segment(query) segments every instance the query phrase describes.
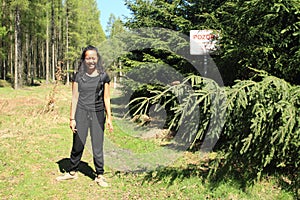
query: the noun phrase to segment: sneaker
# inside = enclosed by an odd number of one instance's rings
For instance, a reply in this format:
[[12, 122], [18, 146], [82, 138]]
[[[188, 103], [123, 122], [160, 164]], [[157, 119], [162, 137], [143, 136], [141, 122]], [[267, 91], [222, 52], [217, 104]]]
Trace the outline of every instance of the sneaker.
[[98, 175], [95, 179], [95, 181], [99, 186], [104, 187], [108, 187], [108, 182], [107, 184], [106, 180], [103, 175]]
[[77, 179], [78, 177], [77, 172], [68, 172], [70, 173], [65, 173], [65, 174], [56, 178], [57, 181], [68, 180], [73, 179]]

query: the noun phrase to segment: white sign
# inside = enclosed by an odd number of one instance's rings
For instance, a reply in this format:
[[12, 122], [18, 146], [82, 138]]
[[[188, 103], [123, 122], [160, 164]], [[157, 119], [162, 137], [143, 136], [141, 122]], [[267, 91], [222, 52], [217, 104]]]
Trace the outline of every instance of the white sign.
[[219, 37], [219, 31], [209, 30], [190, 30], [190, 54], [193, 55], [203, 55], [207, 54], [212, 53], [218, 49]]

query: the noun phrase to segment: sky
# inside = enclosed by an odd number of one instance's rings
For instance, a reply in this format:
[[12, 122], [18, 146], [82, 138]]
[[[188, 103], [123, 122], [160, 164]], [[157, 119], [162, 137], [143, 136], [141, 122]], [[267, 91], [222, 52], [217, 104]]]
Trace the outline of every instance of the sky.
[[113, 13], [117, 18], [120, 17], [122, 21], [123, 18], [124, 20], [124, 16], [130, 16], [130, 11], [124, 4], [124, 0], [97, 0], [97, 4], [100, 11], [100, 19], [103, 30], [105, 31], [107, 26], [107, 23], [109, 19], [111, 13]]

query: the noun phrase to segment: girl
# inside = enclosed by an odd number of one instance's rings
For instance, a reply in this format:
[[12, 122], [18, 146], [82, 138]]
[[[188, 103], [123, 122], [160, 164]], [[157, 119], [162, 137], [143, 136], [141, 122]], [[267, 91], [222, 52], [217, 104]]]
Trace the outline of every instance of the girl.
[[70, 112], [70, 127], [73, 133], [73, 144], [70, 157], [71, 167], [68, 173], [57, 178], [58, 181], [78, 178], [77, 171], [83, 152], [88, 132], [90, 130], [93, 154], [93, 158], [96, 172], [95, 182], [101, 186], [106, 187], [108, 186], [103, 175], [104, 173], [103, 145], [104, 133], [104, 128], [105, 120], [110, 132], [113, 131], [110, 100], [110, 79], [106, 72], [103, 69], [100, 56], [96, 47], [91, 46], [87, 46], [82, 53], [78, 71], [75, 76], [72, 86], [72, 100]]

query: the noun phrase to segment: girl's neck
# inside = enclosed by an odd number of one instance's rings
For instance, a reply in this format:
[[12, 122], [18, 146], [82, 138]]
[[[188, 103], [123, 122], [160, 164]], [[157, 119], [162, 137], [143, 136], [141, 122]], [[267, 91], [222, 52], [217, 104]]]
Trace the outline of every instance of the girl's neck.
[[89, 70], [85, 73], [89, 76], [97, 76], [99, 74], [97, 70]]

